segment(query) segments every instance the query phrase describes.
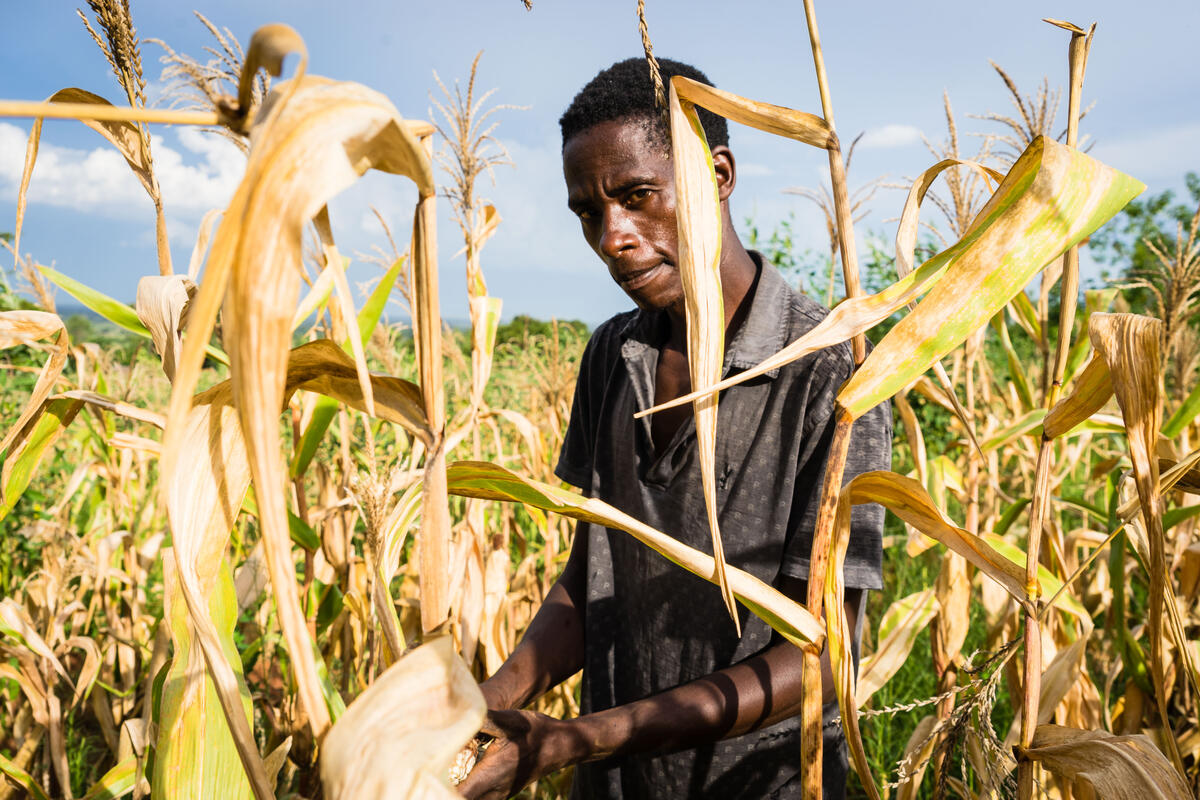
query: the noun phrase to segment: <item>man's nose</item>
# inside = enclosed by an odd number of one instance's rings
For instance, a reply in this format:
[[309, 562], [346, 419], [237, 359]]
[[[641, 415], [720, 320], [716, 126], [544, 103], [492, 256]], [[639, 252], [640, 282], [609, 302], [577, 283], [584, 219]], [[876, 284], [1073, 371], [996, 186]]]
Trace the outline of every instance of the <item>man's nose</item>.
[[607, 258], [617, 258], [624, 250], [637, 248], [638, 240], [636, 230], [628, 216], [618, 211], [609, 211], [604, 214], [603, 225], [599, 242], [599, 249], [602, 255]]

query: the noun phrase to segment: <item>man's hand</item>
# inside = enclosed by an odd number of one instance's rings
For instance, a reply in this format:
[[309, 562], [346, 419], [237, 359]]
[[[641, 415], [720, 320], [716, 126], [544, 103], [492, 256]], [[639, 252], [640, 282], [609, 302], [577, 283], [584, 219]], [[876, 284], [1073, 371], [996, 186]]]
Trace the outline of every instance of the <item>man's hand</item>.
[[571, 723], [533, 712], [513, 710], [490, 711], [481, 731], [495, 737], [469, 775], [457, 788], [462, 795], [473, 800], [506, 800], [532, 782], [573, 762], [571, 754], [581, 742], [576, 742]]

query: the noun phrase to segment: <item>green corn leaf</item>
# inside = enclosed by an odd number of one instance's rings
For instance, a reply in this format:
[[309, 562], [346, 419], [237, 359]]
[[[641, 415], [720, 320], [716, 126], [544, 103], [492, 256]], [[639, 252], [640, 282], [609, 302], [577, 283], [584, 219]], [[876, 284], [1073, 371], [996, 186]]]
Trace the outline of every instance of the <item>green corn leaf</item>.
[[1162, 427], [1162, 434], [1169, 439], [1175, 439], [1200, 412], [1200, 382], [1197, 382], [1180, 406]]
[[48, 796], [29, 773], [19, 767], [0, 752], [0, 772], [22, 788], [35, 800], [49, 800]]
[[1021, 513], [1031, 501], [1029, 498], [1021, 498], [1007, 508], [1005, 510], [996, 524], [993, 530], [994, 534], [998, 536], [1003, 536], [1008, 530]]
[[968, 235], [946, 252], [955, 251], [952, 265], [913, 312], [900, 321], [879, 343], [839, 394], [839, 402], [855, 419], [901, 390], [1003, 309], [1047, 263], [1097, 229], [1144, 189], [1144, 185], [1074, 149], [1039, 136], [1030, 144], [977, 217]]
[[[517, 502], [579, 520], [626, 532], [679, 566], [714, 584], [714, 561], [711, 556], [689, 547], [601, 501], [521, 476], [496, 465], [484, 462], [464, 461], [450, 465], [446, 471], [450, 494], [502, 501]], [[752, 612], [797, 646], [818, 640], [824, 635], [824, 626], [801, 605], [745, 572], [727, 565], [727, 578], [735, 596]]]
[[1163, 524], [1164, 530], [1169, 530], [1176, 525], [1186, 520], [1194, 517], [1200, 514], [1200, 504], [1168, 510], [1163, 516]]
[[[338, 403], [331, 398], [323, 396], [317, 399], [313, 412], [298, 444], [295, 448], [289, 467], [289, 476], [293, 479], [302, 475], [306, 472], [329, 426], [336, 415]], [[387, 301], [404, 264], [403, 259], [398, 259], [379, 282], [357, 314], [358, 326], [364, 348], [382, 316]], [[351, 352], [348, 341], [342, 343], [343, 351]]]
[[370, 340], [372, 333], [381, 318], [387, 302], [405, 263], [405, 259], [401, 257], [395, 261], [375, 287], [358, 313], [357, 318], [361, 341], [364, 347]]
[[132, 792], [140, 777], [136, 757], [130, 756], [119, 763], [106, 772], [88, 791], [82, 800], [115, 800]]
[[[235, 800], [251, 800], [254, 796], [190, 620], [172, 557], [164, 557], [164, 588], [174, 656], [163, 684], [158, 721], [159, 732], [151, 782], [154, 797], [220, 797]], [[218, 565], [208, 567], [210, 575], [200, 579], [212, 588], [207, 600], [212, 621], [220, 637], [220, 645], [236, 676], [241, 706], [248, 724], [253, 724], [251, 698], [241, 670], [241, 662], [233, 638], [238, 610], [231, 569], [223, 559]]]
[[[68, 293], [86, 307], [116, 325], [126, 330], [149, 339], [153, 338], [147, 327], [141, 322], [133, 308], [110, 297], [50, 267], [39, 265], [39, 269], [47, 279]], [[205, 347], [208, 355], [223, 364], [228, 365], [229, 361], [228, 357], [221, 349], [209, 344]]]
[[[315, 552], [321, 545], [319, 536], [313, 528], [289, 510], [288, 515], [289, 532], [294, 543], [311, 552]], [[256, 501], [253, 495], [253, 488], [249, 488], [242, 503], [242, 510], [256, 517], [259, 515]]]
[[982, 443], [982, 452], [987, 453], [1000, 447], [1024, 435], [1040, 434], [1040, 428], [1046, 415], [1046, 410], [1042, 408], [1036, 408], [1022, 416], [1014, 423], [998, 431], [991, 437]]
[[[1006, 541], [994, 533], [982, 535], [984, 539], [998, 552], [1014, 564], [1024, 569], [1026, 558], [1025, 552], [1018, 547]], [[1090, 620], [1090, 615], [1069, 590], [1059, 594], [1054, 603], [1055, 607], [1068, 612], [1082, 620]], [[1042, 588], [1043, 600], [1052, 597], [1063, 587], [1063, 582], [1043, 565], [1039, 565], [1038, 570], [1039, 582]]]
[[338, 408], [338, 402], [324, 395], [316, 400], [309, 422], [304, 431], [298, 444], [294, 449], [292, 461], [289, 465], [289, 475], [293, 479], [302, 475], [306, 472], [329, 426], [336, 415]]
[[1023, 291], [1014, 296], [1008, 307], [1020, 325], [1035, 342], [1041, 342], [1043, 338], [1043, 333], [1037, 312], [1028, 296]]
[[1025, 408], [1030, 410], [1035, 408], [1039, 405], [1034, 401], [1032, 392], [1019, 357], [1011, 341], [1005, 313], [995, 315], [992, 319], [992, 326], [998, 334], [1001, 345], [1005, 353], [1008, 371], [1010, 377]]

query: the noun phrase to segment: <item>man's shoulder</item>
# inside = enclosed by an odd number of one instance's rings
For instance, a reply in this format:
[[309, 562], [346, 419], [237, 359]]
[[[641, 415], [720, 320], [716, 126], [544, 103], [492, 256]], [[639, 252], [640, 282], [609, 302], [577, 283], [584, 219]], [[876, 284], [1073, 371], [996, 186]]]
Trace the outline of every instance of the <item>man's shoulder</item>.
[[[832, 311], [821, 303], [788, 285], [788, 297], [787, 342], [793, 342], [810, 332], [829, 316]], [[846, 340], [821, 349], [793, 364], [805, 370], [814, 370], [847, 376], [853, 369], [853, 352], [850, 340]]]
[[625, 333], [638, 317], [638, 308], [614, 315], [597, 326], [593, 331], [586, 346], [583, 363], [584, 367], [610, 363], [618, 358]]

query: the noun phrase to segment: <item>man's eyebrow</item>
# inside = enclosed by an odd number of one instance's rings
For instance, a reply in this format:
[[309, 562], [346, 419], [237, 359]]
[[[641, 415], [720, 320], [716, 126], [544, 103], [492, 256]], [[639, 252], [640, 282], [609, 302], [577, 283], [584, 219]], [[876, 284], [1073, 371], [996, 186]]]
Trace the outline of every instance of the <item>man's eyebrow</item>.
[[612, 187], [612, 193], [618, 194], [640, 185], [659, 183], [659, 177], [652, 174], [637, 175], [622, 179]]

